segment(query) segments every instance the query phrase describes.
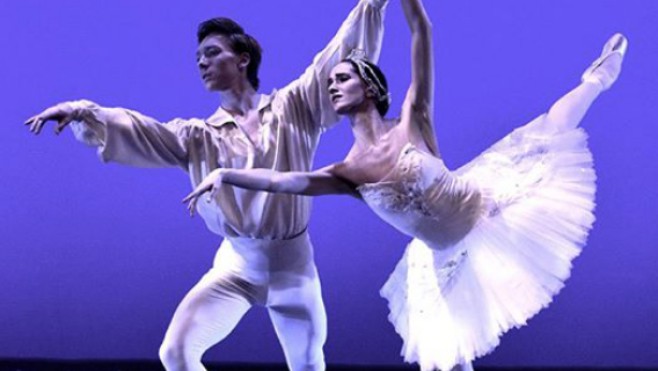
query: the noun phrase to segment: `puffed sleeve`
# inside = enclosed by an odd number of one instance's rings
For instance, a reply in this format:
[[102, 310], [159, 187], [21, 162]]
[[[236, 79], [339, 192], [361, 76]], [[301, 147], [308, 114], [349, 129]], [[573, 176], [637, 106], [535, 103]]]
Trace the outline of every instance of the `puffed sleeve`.
[[103, 107], [89, 101], [84, 100], [65, 103], [73, 105], [75, 121], [70, 124], [75, 137], [80, 141], [89, 145], [97, 147], [100, 159], [105, 162], [112, 162], [141, 167], [167, 167], [171, 166], [180, 167], [187, 170], [189, 153], [189, 136], [191, 125], [186, 120], [178, 119], [165, 123], [161, 123], [154, 119], [132, 110], [121, 108], [113, 108]]
[[325, 129], [338, 121], [338, 115], [334, 112], [329, 98], [327, 82], [331, 69], [350, 54], [352, 50], [357, 49], [362, 50], [368, 59], [376, 63], [379, 57], [384, 30], [383, 22], [387, 0], [360, 0], [356, 7], [350, 13], [336, 34], [326, 47], [315, 56], [312, 63], [299, 78], [281, 90], [280, 95], [283, 99], [284, 111], [297, 113], [298, 117], [290, 121], [295, 125], [307, 125], [306, 129], [312, 130]]

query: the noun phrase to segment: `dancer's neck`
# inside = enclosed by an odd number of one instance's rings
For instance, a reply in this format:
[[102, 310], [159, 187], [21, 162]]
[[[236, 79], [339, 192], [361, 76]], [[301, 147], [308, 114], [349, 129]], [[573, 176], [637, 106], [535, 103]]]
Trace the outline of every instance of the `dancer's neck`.
[[369, 109], [349, 115], [350, 122], [354, 137], [356, 146], [360, 148], [365, 148], [375, 146], [380, 140], [389, 130], [384, 119], [376, 109]]
[[245, 81], [245, 82], [229, 89], [219, 92], [220, 98], [220, 107], [229, 113], [233, 116], [243, 116], [256, 107], [258, 94], [249, 83]]

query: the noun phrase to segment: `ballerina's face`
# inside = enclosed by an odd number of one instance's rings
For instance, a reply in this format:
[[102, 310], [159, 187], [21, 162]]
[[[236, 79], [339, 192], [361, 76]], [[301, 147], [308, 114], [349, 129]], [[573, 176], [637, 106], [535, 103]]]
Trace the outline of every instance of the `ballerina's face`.
[[327, 84], [332, 104], [335, 111], [339, 114], [348, 114], [357, 111], [369, 98], [366, 92], [366, 86], [352, 66], [350, 62], [342, 62], [334, 67], [330, 74]]

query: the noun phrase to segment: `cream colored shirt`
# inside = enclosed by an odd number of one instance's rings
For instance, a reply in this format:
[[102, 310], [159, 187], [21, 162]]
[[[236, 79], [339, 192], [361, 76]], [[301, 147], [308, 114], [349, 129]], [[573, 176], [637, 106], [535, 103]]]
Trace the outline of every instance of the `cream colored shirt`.
[[[383, 33], [383, 19], [387, 0], [360, 0], [329, 44], [315, 56], [313, 62], [299, 78], [283, 88], [268, 95], [260, 95], [257, 107], [261, 123], [256, 141], [252, 142], [228, 113], [221, 108], [208, 119], [176, 119], [163, 124], [137, 112], [121, 108], [107, 108], [88, 101], [69, 102], [76, 107], [77, 122], [71, 124], [77, 140], [99, 147], [99, 155], [102, 160], [143, 167], [177, 166], [187, 170], [193, 188], [210, 172], [217, 168], [268, 168], [280, 171], [309, 171], [321, 132], [338, 120], [328, 96], [327, 81], [330, 70], [354, 49], [363, 49], [370, 60], [378, 61]], [[215, 200], [198, 202], [198, 211], [211, 231], [227, 237], [247, 237], [265, 239], [284, 239], [292, 237], [305, 230], [309, 221], [311, 203], [309, 197], [244, 190], [230, 186], [222, 186]]]

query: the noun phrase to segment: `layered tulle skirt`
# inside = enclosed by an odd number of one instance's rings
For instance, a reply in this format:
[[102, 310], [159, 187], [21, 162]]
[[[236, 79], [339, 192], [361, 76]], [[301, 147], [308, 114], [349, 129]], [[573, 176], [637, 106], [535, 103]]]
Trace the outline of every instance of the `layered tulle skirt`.
[[509, 329], [521, 326], [550, 303], [569, 277], [573, 259], [579, 254], [594, 220], [595, 174], [585, 132], [578, 128], [559, 129], [562, 123], [551, 123], [545, 114], [515, 130], [454, 174], [478, 185], [483, 195], [485, 210], [471, 231], [451, 249], [457, 253], [447, 263], [444, 254], [430, 248], [432, 242], [415, 239], [408, 245], [403, 257], [381, 290], [381, 295], [388, 300], [390, 311], [389, 319], [403, 340], [402, 354], [407, 362], [418, 362], [422, 370], [448, 370], [457, 364], [469, 362], [492, 351], [499, 343], [501, 336]]

